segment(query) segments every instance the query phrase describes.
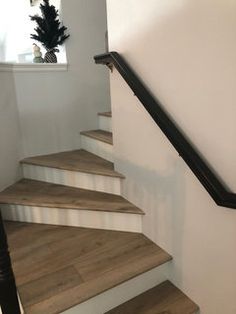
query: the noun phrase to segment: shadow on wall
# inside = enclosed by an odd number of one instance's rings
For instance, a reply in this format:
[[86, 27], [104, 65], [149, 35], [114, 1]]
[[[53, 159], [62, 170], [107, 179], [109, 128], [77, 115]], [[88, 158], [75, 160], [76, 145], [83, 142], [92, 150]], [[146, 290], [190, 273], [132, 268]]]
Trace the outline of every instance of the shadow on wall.
[[175, 160], [169, 169], [166, 171], [161, 172], [156, 169], [148, 169], [124, 159], [117, 160], [117, 164], [119, 164], [119, 170], [121, 173], [125, 173], [126, 178], [124, 181], [122, 194], [139, 207], [145, 212], [144, 220], [153, 222], [150, 224], [144, 224], [144, 233], [148, 235], [154, 242], [158, 243], [171, 254], [181, 256], [183, 255], [181, 251], [183, 247], [180, 240], [184, 238], [185, 220], [187, 210], [185, 206], [186, 202], [185, 187], [185, 176], [184, 172], [185, 166], [182, 160], [179, 157], [179, 160]]
[[235, 163], [236, 147], [231, 145], [234, 141], [235, 127], [234, 118], [236, 114], [235, 99], [236, 99], [235, 80], [236, 67], [235, 58], [236, 53], [235, 36], [236, 23], [235, 18], [236, 5], [229, 1], [219, 2], [214, 6], [202, 0], [197, 2], [182, 0], [162, 2], [153, 0], [152, 7], [156, 7], [151, 11], [143, 6], [142, 14], [140, 14], [140, 6], [130, 6], [129, 30], [127, 33], [127, 22], [120, 23], [121, 29], [114, 39], [111, 30], [111, 49], [121, 53], [140, 76], [145, 83], [155, 94], [173, 118], [181, 127], [191, 140], [220, 176], [232, 190], [236, 192], [235, 169]]
[[[131, 66], [155, 95], [162, 103], [165, 109], [180, 126], [203, 155], [232, 190], [236, 191], [236, 170], [235, 166], [236, 146], [231, 144], [235, 141], [236, 90], [235, 85], [236, 65], [235, 61], [236, 49], [235, 33], [236, 25], [236, 3], [227, 0], [214, 2], [203, 0], [197, 1], [181, 0], [159, 1], [149, 0], [150, 7], [139, 1], [139, 5], [132, 5], [134, 1], [119, 4], [123, 16], [110, 10], [110, 25], [109, 31], [111, 49], [120, 52]], [[216, 206], [209, 196], [183, 162], [156, 125], [152, 121], [132, 93], [114, 71], [111, 78], [111, 88], [113, 112], [114, 146], [117, 157], [117, 169], [127, 177], [124, 183], [124, 196], [144, 210], [146, 214], [143, 225], [145, 234], [175, 257], [170, 271], [170, 279], [201, 306], [201, 313], [208, 314], [235, 313], [235, 270], [236, 255], [232, 247], [235, 247], [235, 211]], [[131, 4], [127, 11], [127, 3]]]

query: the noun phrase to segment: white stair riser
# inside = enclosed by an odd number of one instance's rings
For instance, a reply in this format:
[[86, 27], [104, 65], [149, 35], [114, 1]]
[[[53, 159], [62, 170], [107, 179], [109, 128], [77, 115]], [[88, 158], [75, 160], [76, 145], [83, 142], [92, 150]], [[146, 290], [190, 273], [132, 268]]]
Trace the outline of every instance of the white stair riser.
[[108, 144], [98, 140], [82, 135], [81, 136], [81, 142], [82, 148], [105, 159], [109, 161], [114, 162], [113, 151], [113, 145]]
[[121, 304], [146, 291], [161, 283], [166, 280], [168, 276], [168, 272], [169, 262], [144, 273], [140, 275], [101, 294], [66, 311], [62, 312], [64, 314], [103, 314], [108, 311]]
[[1, 205], [2, 213], [3, 217], [5, 220], [47, 224], [69, 226], [91, 228], [108, 230], [112, 230], [134, 232], [142, 233], [142, 215], [132, 214], [97, 211], [67, 209], [30, 206], [16, 205]]
[[99, 129], [107, 131], [112, 132], [112, 121], [111, 117], [99, 116]]
[[71, 171], [58, 169], [33, 165], [23, 164], [23, 173], [25, 178], [42, 181], [74, 187], [98, 191], [120, 195], [121, 193], [121, 178], [100, 175]]

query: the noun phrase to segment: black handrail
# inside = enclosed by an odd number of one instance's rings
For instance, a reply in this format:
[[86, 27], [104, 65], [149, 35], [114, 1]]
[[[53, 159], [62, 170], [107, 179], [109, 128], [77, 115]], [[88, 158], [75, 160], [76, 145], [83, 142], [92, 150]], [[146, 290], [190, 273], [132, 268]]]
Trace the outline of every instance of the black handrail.
[[16, 286], [14, 274], [12, 268], [11, 261], [8, 249], [7, 238], [4, 228], [2, 217], [0, 211], [0, 307], [3, 314], [20, 314], [21, 312], [19, 303], [18, 299]]
[[200, 155], [180, 129], [172, 120], [162, 107], [161, 103], [155, 99], [121, 55], [116, 52], [111, 52], [104, 54], [95, 56], [94, 59], [97, 64], [103, 64], [110, 67], [113, 65], [118, 71], [133, 91], [137, 97], [172, 144], [180, 155], [184, 160], [214, 200], [217, 205], [236, 209], [236, 194], [229, 191], [214, 172], [207, 162]]

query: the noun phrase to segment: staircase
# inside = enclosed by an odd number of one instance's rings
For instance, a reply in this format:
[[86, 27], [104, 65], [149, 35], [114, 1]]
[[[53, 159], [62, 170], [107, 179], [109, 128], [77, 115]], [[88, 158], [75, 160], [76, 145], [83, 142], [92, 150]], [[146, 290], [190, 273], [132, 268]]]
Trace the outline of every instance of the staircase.
[[53, 314], [57, 313], [76, 314], [190, 314], [198, 312], [198, 306], [167, 280], [169, 267], [172, 257], [142, 234], [142, 219], [145, 212], [121, 196], [121, 186], [125, 177], [114, 169], [113, 141], [112, 136], [112, 117], [110, 112], [98, 114], [99, 130], [81, 132], [82, 149], [54, 154], [26, 158], [21, 161], [24, 178], [0, 193], [0, 202], [5, 224], [17, 286], [25, 314]]

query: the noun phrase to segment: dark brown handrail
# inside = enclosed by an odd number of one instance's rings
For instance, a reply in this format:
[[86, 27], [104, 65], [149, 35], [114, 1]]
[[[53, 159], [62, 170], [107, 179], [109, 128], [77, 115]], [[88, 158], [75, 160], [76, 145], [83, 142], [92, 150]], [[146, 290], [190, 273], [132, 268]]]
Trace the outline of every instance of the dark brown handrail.
[[116, 52], [109, 52], [109, 53], [98, 55], [94, 57], [96, 63], [115, 67], [133, 91], [134, 93], [169, 140], [175, 148], [179, 154], [184, 160], [198, 179], [208, 192], [216, 203], [217, 205], [230, 208], [236, 209], [236, 193], [231, 193], [218, 177], [207, 162], [200, 155], [180, 129], [165, 111], [159, 101], [155, 99], [121, 55]]
[[1, 214], [0, 211], [0, 304], [1, 310], [3, 314], [21, 314], [20, 307], [17, 295], [16, 285], [14, 275], [12, 268], [10, 256], [8, 250], [7, 237], [5, 232]]

